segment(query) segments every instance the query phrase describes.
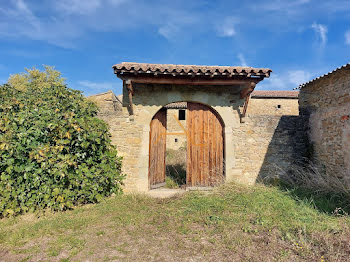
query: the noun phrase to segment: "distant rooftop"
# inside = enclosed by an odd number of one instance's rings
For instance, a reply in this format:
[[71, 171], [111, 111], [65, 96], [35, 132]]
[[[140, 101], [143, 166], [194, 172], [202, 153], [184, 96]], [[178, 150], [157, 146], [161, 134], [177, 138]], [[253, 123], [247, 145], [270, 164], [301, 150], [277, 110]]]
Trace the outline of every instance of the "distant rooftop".
[[293, 98], [297, 99], [299, 94], [299, 91], [285, 91], [263, 90], [255, 90], [254, 92], [253, 90], [251, 97], [254, 98]]
[[186, 109], [187, 107], [187, 102], [173, 102], [175, 103], [166, 104], [168, 105], [164, 106], [165, 108], [170, 109]]

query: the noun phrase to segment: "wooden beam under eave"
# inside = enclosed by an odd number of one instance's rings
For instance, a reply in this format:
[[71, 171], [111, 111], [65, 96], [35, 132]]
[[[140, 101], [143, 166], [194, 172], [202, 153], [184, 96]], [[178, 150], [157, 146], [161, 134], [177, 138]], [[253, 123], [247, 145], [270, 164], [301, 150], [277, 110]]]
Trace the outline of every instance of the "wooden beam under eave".
[[245, 118], [248, 107], [249, 102], [251, 93], [253, 92], [256, 86], [256, 83], [254, 82], [250, 82], [248, 85], [248, 86], [241, 90], [240, 97], [241, 95], [241, 99], [245, 98], [245, 101], [242, 114], [241, 113], [240, 122], [243, 123], [244, 123], [244, 118]]
[[186, 85], [245, 85], [248, 83], [253, 82], [258, 83], [264, 78], [257, 78], [237, 79], [230, 79], [232, 78], [224, 79], [192, 79], [172, 77], [172, 78], [166, 77], [168, 78], [160, 77], [161, 76], [153, 77], [140, 77], [126, 76], [118, 75], [119, 78], [126, 81], [130, 81], [134, 83], [153, 84], [163, 84]]
[[247, 110], [250, 97], [250, 95], [248, 95], [245, 99], [245, 101], [243, 109], [243, 113], [241, 114], [240, 121], [242, 123], [246, 122], [244, 121]]
[[254, 90], [256, 86], [257, 82], [253, 81], [250, 81], [248, 84], [246, 81], [246, 87], [243, 88], [240, 93], [240, 98], [243, 99], [250, 95]]
[[134, 114], [133, 105], [132, 97], [134, 92], [133, 88], [132, 83], [130, 80], [126, 80], [125, 83], [127, 91], [128, 89], [129, 105], [129, 109], [130, 115], [133, 115]]

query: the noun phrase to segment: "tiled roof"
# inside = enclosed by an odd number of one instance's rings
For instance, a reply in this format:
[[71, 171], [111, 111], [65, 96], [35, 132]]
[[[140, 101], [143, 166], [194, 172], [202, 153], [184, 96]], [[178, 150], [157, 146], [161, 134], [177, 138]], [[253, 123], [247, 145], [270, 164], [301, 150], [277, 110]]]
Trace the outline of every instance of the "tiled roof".
[[267, 91], [261, 90], [255, 90], [254, 92], [253, 90], [251, 97], [254, 98], [298, 98], [299, 92], [300, 91], [275, 91], [269, 90], [271, 91], [265, 90]]
[[187, 102], [173, 102], [175, 103], [166, 104], [168, 105], [164, 106], [165, 108], [170, 109], [186, 109], [187, 107]]
[[267, 68], [238, 67], [232, 66], [210, 66], [188, 65], [159, 64], [138, 63], [128, 62], [122, 62], [124, 63], [117, 64], [113, 66], [114, 70], [117, 75], [122, 74], [143, 74], [183, 76], [222, 76], [226, 77], [239, 76], [244, 76], [248, 77], [252, 76], [269, 77], [272, 70]]
[[298, 88], [300, 89], [318, 80], [328, 77], [334, 73], [338, 71], [343, 70], [347, 68], [350, 68], [350, 63], [344, 65], [340, 67], [339, 67], [334, 70], [327, 73], [323, 75], [313, 79], [307, 82], [300, 85], [299, 86]]

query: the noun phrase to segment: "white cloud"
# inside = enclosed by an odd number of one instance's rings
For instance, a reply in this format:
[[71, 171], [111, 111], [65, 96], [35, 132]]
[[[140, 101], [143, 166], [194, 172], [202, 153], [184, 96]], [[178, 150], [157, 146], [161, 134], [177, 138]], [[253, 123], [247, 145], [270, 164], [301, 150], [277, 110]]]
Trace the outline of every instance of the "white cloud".
[[83, 81], [78, 81], [74, 86], [74, 88], [78, 89], [83, 90], [85, 95], [91, 95], [105, 92], [111, 90], [112, 90], [117, 94], [121, 93], [122, 87], [120, 83], [118, 82], [95, 82], [87, 80], [81, 80]]
[[6, 8], [0, 8], [0, 36], [4, 36], [9, 38], [20, 39], [24, 37], [35, 40], [42, 40], [61, 47], [72, 47], [72, 44], [67, 39], [73, 39], [79, 36], [81, 32], [69, 21], [59, 20], [56, 17], [52, 16], [44, 18], [36, 16], [29, 5], [22, 0], [11, 0], [12, 5]]
[[94, 82], [86, 80], [83, 81], [79, 81], [78, 84], [83, 87], [86, 87], [90, 89], [94, 89], [98, 91], [99, 90], [108, 90], [114, 88], [112, 87], [116, 85], [116, 83], [108, 82]]
[[24, 0], [18, 0], [14, 1], [14, 3], [18, 10], [20, 10], [24, 13], [31, 16], [32, 14], [32, 12], [31, 11], [23, 1]]
[[247, 67], [248, 66], [244, 56], [242, 53], [239, 53], [238, 56], [239, 62], [240, 60], [240, 65], [244, 67]]
[[288, 11], [288, 9], [295, 8], [299, 6], [302, 6], [310, 2], [312, 0], [291, 0], [287, 1], [273, 0], [275, 1], [271, 1], [265, 2], [264, 0], [264, 4], [261, 8], [266, 10], [275, 11]]
[[299, 86], [299, 85], [308, 81], [312, 78], [313, 74], [307, 71], [303, 70], [290, 70], [277, 74], [272, 73], [270, 78], [267, 78], [263, 80], [260, 84], [258, 84], [259, 89], [270, 90], [291, 90]]
[[23, 0], [15, 0], [14, 3], [15, 8], [12, 11], [12, 15], [20, 15], [20, 17], [21, 17], [34, 28], [37, 30], [40, 30], [40, 22], [36, 16], [35, 16], [31, 10]]
[[[218, 2], [214, 8], [208, 8], [208, 1], [188, 1], [184, 0], [170, 1], [165, 5], [158, 0], [61, 0], [57, 1], [17, 0], [9, 0], [0, 5], [0, 37], [9, 37], [19, 40], [23, 38], [44, 41], [54, 45], [71, 48], [79, 45], [78, 41], [83, 41], [85, 36], [97, 32], [113, 32], [117, 33], [134, 30], [146, 30], [151, 33], [159, 34], [169, 40], [178, 41], [201, 34], [205, 36], [214, 32], [221, 37], [234, 37], [242, 31], [242, 37], [237, 39], [237, 45], [244, 45], [248, 49], [252, 38], [248, 35], [254, 29], [265, 33], [264, 43], [271, 39], [270, 35], [282, 32], [298, 32], [304, 29], [310, 22], [330, 13], [340, 12], [345, 15], [350, 9], [350, 4], [348, 0], [338, 0], [342, 6], [337, 5], [337, 11], [331, 10], [329, 1], [322, 1], [316, 5], [312, 5], [313, 0], [272, 0], [268, 2], [262, 0], [258, 0], [251, 4], [244, 0], [238, 7], [231, 1]], [[317, 32], [320, 42], [326, 43], [327, 37], [327, 27], [314, 23], [313, 28]], [[268, 43], [258, 45], [254, 43], [257, 48], [264, 48]]]
[[107, 1], [113, 5], [118, 5], [122, 3], [124, 3], [129, 0], [109, 0]]
[[158, 29], [158, 33], [167, 39], [170, 40], [174, 39], [179, 32], [179, 27], [173, 24], [169, 23], [162, 26]]
[[92, 13], [93, 12], [101, 5], [101, 0], [61, 0], [56, 2], [56, 7], [61, 10], [69, 14], [74, 14], [74, 13], [83, 15]]
[[327, 33], [328, 31], [327, 26], [320, 24], [318, 24], [314, 22], [311, 27], [315, 31], [319, 38], [321, 47], [324, 47], [327, 41]]
[[300, 70], [296, 70], [294, 71], [290, 71], [288, 72], [288, 76], [289, 82], [293, 84], [296, 87], [303, 83], [307, 82], [307, 81], [311, 80], [311, 73], [310, 73], [306, 71]]
[[277, 74], [273, 74], [268, 78], [264, 79], [262, 82], [258, 84], [257, 88], [259, 89], [268, 90], [285, 90], [289, 89], [287, 83], [284, 78]]
[[225, 37], [230, 37], [235, 35], [236, 33], [235, 29], [234, 29], [233, 25], [224, 25], [221, 29], [220, 33], [219, 34], [220, 36]]
[[349, 45], [350, 45], [350, 30], [348, 30], [345, 34], [345, 43]]
[[235, 35], [236, 34], [235, 25], [237, 23], [237, 19], [233, 17], [227, 17], [223, 22], [216, 26], [217, 32], [220, 37], [231, 37]]
[[202, 14], [196, 11], [190, 12], [191, 6], [196, 4], [191, 3], [187, 3], [187, 9], [180, 8], [178, 4], [174, 2], [164, 5], [146, 2], [139, 0], [135, 1], [125, 0], [75, 0], [43, 1], [40, 5], [37, 1], [31, 0], [13, 0], [4, 5], [0, 6], [0, 37], [5, 37], [15, 39], [28, 38], [28, 39], [45, 41], [54, 45], [67, 48], [74, 48], [77, 41], [90, 32], [120, 32], [134, 29], [151, 27], [158, 28], [158, 33], [170, 40], [180, 40], [187, 36], [205, 29], [198, 26], [198, 30], [193, 30], [194, 27], [202, 22]]
[[[196, 13], [191, 13], [185, 10], [181, 10], [174, 8], [170, 6], [165, 7], [161, 7], [155, 11], [151, 6], [147, 6], [145, 10], [151, 8], [152, 10], [147, 11], [154, 14], [156, 14], [147, 19], [152, 19], [148, 21], [149, 24], [154, 25], [158, 27], [158, 33], [170, 41], [181, 41], [189, 34], [193, 34], [193, 28], [197, 24], [201, 22], [200, 16]], [[201, 28], [199, 28], [194, 32], [199, 32]], [[140, 22], [145, 23], [145, 20]]]
[[87, 15], [96, 12], [98, 8], [105, 6], [107, 5], [105, 4], [110, 4], [115, 7], [129, 0], [61, 0], [55, 2], [55, 8], [68, 14], [72, 14]]

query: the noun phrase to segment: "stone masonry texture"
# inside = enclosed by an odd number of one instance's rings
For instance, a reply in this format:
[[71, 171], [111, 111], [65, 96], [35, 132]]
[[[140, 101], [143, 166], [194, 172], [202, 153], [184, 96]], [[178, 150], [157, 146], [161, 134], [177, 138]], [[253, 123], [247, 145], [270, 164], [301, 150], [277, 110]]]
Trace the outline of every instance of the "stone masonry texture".
[[[244, 123], [240, 121], [244, 100], [239, 98], [239, 93], [243, 86], [188, 86], [163, 84], [134, 84], [133, 115], [130, 114], [130, 108], [127, 89], [123, 86], [123, 96], [118, 98], [111, 92], [90, 96], [89, 99], [95, 101], [100, 108], [99, 117], [109, 124], [112, 142], [116, 145], [119, 153], [123, 158], [123, 165], [122, 170], [127, 176], [125, 183], [125, 191], [138, 191], [144, 192], [149, 190], [148, 172], [150, 123], [154, 115], [164, 106], [170, 103], [182, 101], [198, 102], [212, 107], [220, 116], [224, 123], [225, 173], [226, 181], [234, 181], [245, 184], [253, 184], [258, 180], [268, 176], [270, 171], [277, 168], [288, 169], [294, 162], [305, 154], [305, 132], [303, 132], [303, 123], [298, 116], [298, 107], [296, 99], [251, 99], [248, 108]], [[168, 125], [170, 129], [178, 131], [178, 127], [168, 115]], [[276, 107], [281, 104], [281, 108]]]
[[[167, 109], [167, 138], [166, 143], [167, 149], [172, 149], [176, 150], [180, 148], [181, 147], [185, 147], [186, 145], [187, 138], [183, 129], [184, 127], [186, 130], [186, 120], [179, 120], [179, 109]], [[180, 109], [183, 110], [185, 109]]]
[[299, 106], [301, 115], [305, 117], [306, 121], [305, 124], [308, 129], [308, 136], [312, 150], [312, 156], [314, 161], [323, 165], [327, 173], [341, 177], [345, 176], [348, 180], [350, 177], [350, 121], [349, 117], [350, 111], [350, 65], [343, 68], [309, 83], [301, 87], [299, 98]]

